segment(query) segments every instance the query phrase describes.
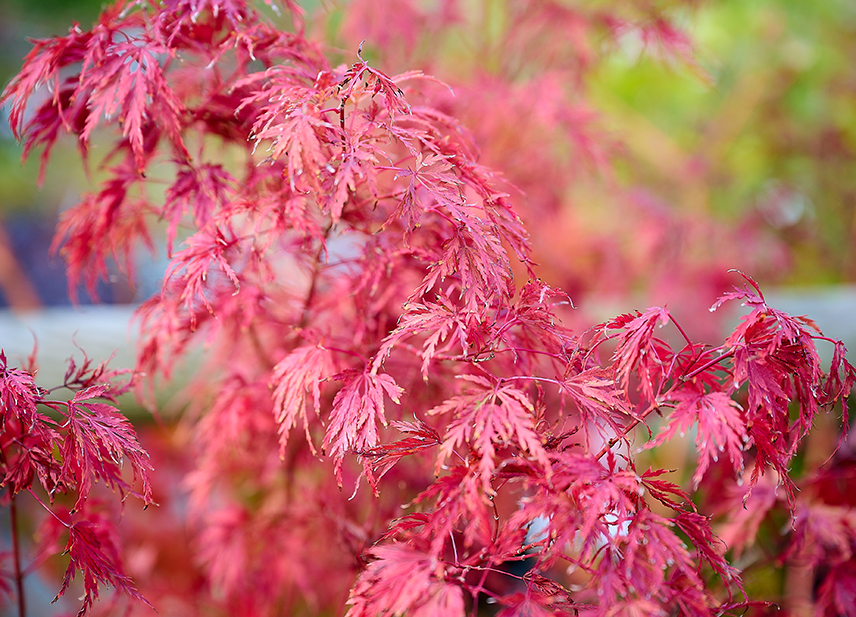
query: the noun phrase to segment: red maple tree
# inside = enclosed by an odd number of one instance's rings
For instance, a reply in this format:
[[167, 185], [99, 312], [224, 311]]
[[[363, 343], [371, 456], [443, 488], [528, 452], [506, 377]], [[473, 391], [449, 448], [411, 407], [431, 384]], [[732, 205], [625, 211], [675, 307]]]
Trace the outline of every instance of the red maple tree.
[[[80, 570], [86, 590], [79, 615], [98, 612], [98, 586], [110, 585], [135, 599], [128, 612], [192, 615], [344, 614], [349, 617], [408, 615], [739, 615], [749, 608], [736, 558], [751, 546], [767, 514], [777, 506], [794, 520], [788, 545], [773, 560], [796, 554], [818, 575], [817, 610], [851, 615], [856, 530], [848, 503], [797, 497], [790, 467], [819, 416], [839, 408], [848, 427], [846, 400], [856, 379], [842, 344], [825, 338], [810, 320], [776, 311], [749, 277], [713, 305], [741, 301], [751, 310], [719, 347], [694, 343], [666, 307], [628, 313], [591, 327], [570, 329], [574, 309], [567, 294], [539, 279], [527, 230], [515, 207], [516, 189], [480, 161], [478, 149], [437, 80], [413, 69], [391, 76], [365, 61], [363, 46], [341, 66], [329, 62], [336, 53], [311, 39], [299, 6], [266, 2], [280, 17], [269, 20], [244, 0], [134, 0], [108, 7], [93, 28], [38, 42], [3, 95], [13, 131], [28, 151], [41, 146], [44, 166], [60, 133], [74, 135], [85, 160], [98, 134], [112, 145], [100, 165], [102, 184], [63, 217], [55, 245], [67, 261], [72, 294], [82, 282], [93, 294], [111, 259], [133, 276], [135, 248], [161, 232], [170, 261], [161, 291], [140, 306], [139, 392], [184, 360], [194, 364], [186, 411], [177, 427], [148, 442], [157, 471], [149, 484], [150, 463], [128, 422], [108, 403], [118, 392], [107, 368], [71, 370], [63, 386], [75, 392], [70, 401], [55, 400], [34, 384], [35, 367], [11, 368], [0, 355], [3, 498], [12, 508], [26, 491], [48, 511], [41, 553], [47, 553], [67, 530], [70, 561], [59, 595]], [[654, 450], [692, 430], [699, 456], [689, 482], [658, 467], [642, 468], [636, 436]], [[98, 479], [111, 488], [161, 505], [141, 513], [129, 509], [121, 526], [86, 499]], [[646, 38], [688, 55], [684, 40], [667, 21], [638, 21]], [[634, 23], [598, 11], [575, 18], [616, 30]], [[71, 494], [75, 505], [67, 511], [44, 502], [44, 495]], [[815, 342], [834, 346], [832, 365], [824, 371]], [[122, 547], [135, 576], [133, 584], [122, 567]], [[120, 470], [126, 458], [142, 488]], [[718, 538], [711, 523], [714, 514], [725, 523]], [[537, 36], [531, 21], [515, 35]], [[14, 582], [23, 577], [16, 548]], [[711, 505], [712, 491], [728, 496]]]

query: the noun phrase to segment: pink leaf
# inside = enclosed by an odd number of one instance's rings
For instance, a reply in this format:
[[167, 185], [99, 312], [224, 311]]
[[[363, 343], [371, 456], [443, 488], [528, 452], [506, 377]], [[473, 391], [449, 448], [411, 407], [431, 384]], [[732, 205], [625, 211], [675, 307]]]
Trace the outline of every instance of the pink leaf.
[[351, 605], [346, 617], [374, 617], [381, 615], [388, 617], [405, 614], [423, 617], [438, 615], [453, 617], [464, 617], [464, 605], [462, 589], [457, 585], [445, 582], [443, 571], [444, 567], [436, 558], [405, 545], [390, 544], [373, 547], [368, 553], [375, 558], [359, 576], [347, 602]]
[[147, 600], [138, 592], [130, 578], [123, 574], [117, 559], [117, 548], [101, 526], [87, 520], [81, 520], [68, 526], [69, 539], [64, 552], [69, 555], [70, 561], [64, 576], [62, 586], [54, 601], [66, 592], [78, 571], [82, 574], [84, 586], [83, 604], [78, 613], [78, 617], [83, 617], [89, 613], [95, 600], [99, 597], [98, 585], [110, 585], [129, 596], [140, 600], [151, 607]]
[[668, 415], [668, 423], [647, 447], [656, 447], [674, 438], [677, 433], [682, 435], [696, 427], [695, 442], [698, 450], [699, 462], [693, 477], [693, 485], [697, 488], [711, 461], [716, 462], [721, 454], [728, 457], [735, 474], [742, 475], [744, 468], [743, 453], [750, 442], [741, 406], [722, 391], [703, 394], [693, 392], [687, 388], [666, 396], [677, 402], [675, 409]]
[[299, 419], [303, 424], [307, 441], [314, 455], [316, 451], [309, 432], [309, 423], [306, 416], [307, 394], [311, 394], [315, 415], [320, 416], [320, 383], [333, 373], [333, 365], [329, 352], [320, 346], [305, 346], [294, 349], [274, 367], [269, 384], [273, 391], [273, 399], [275, 418], [279, 426], [280, 444], [280, 455], [284, 456], [290, 430], [297, 425]]
[[333, 378], [345, 382], [343, 386], [334, 399], [328, 428], [323, 443], [324, 452], [334, 458], [336, 476], [340, 487], [342, 483], [341, 467], [345, 453], [367, 451], [378, 444], [377, 421], [386, 426], [387, 422], [384, 411], [384, 395], [397, 404], [403, 391], [390, 375], [351, 371], [346, 371]]
[[[491, 483], [496, 464], [496, 446], [514, 445], [537, 461], [542, 467], [548, 478], [552, 473], [546, 452], [534, 427], [534, 407], [524, 392], [510, 385], [498, 385], [488, 390], [472, 390], [462, 395], [450, 399], [429, 411], [431, 415], [453, 413], [455, 417], [449, 425], [438, 454], [435, 473], [439, 472], [445, 461], [464, 445], [469, 446], [479, 459], [478, 472], [485, 493], [493, 494]], [[471, 378], [475, 382], [485, 386], [489, 383], [479, 378]]]

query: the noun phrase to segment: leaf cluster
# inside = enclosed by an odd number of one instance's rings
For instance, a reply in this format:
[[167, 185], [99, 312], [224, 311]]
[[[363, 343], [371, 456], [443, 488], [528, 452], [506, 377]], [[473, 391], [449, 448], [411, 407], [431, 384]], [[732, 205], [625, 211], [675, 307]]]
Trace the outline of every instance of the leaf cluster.
[[[130, 384], [112, 382], [125, 371], [109, 370], [105, 364], [93, 366], [87, 357], [80, 367], [71, 358], [63, 385], [49, 390], [37, 386], [33, 377], [37, 371], [32, 358], [29, 369], [10, 367], [4, 353], [0, 351], [0, 489], [0, 499], [14, 509], [21, 496], [28, 493], [47, 514], [40, 527], [35, 566], [56, 551], [64, 533], [69, 536], [63, 552], [70, 559], [55, 601], [66, 592], [79, 572], [84, 582], [83, 603], [77, 615], [88, 615], [99, 594], [99, 586], [110, 586], [148, 604], [123, 570], [115, 535], [116, 521], [105, 515], [93, 488], [100, 481], [123, 500], [129, 495], [139, 498], [147, 505], [153, 503], [150, 476], [152, 468], [131, 424], [112, 404]], [[14, 559], [19, 588], [22, 574], [16, 540]], [[58, 400], [53, 393], [61, 389], [74, 393], [70, 400]], [[123, 465], [129, 463], [131, 479]], [[70, 509], [64, 505], [70, 498], [73, 504]]]

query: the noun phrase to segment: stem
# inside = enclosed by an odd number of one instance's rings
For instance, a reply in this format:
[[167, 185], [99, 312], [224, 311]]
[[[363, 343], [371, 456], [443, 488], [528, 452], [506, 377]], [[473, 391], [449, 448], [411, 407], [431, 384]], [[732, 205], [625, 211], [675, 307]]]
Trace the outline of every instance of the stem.
[[[454, 355], [439, 353], [432, 355], [432, 359], [459, 362], [468, 362], [470, 361], [469, 357], [466, 358], [461, 355]], [[421, 357], [424, 350], [408, 343], [401, 343], [395, 346], [397, 347]]]
[[355, 351], [334, 347], [329, 346], [324, 344], [320, 344], [322, 348], [328, 351], [345, 354], [351, 356], [360, 360], [364, 363], [368, 363], [369, 360], [364, 356]]
[[257, 329], [253, 323], [247, 329], [249, 339], [253, 349], [259, 359], [267, 369], [271, 369], [275, 364], [272, 359], [266, 351], [259, 336]]
[[[688, 364], [687, 369], [695, 364], [699, 359], [703, 353], [701, 347], [697, 350], [680, 324], [670, 314], [670, 320], [682, 336], [686, 342], [686, 345], [684, 349], [689, 349], [692, 353], [692, 361]], [[683, 350], [678, 354], [674, 355], [670, 366], [667, 375], [672, 376], [672, 371], [680, 356]], [[661, 382], [660, 394], [665, 384]]]
[[563, 383], [557, 380], [550, 378], [535, 376], [529, 376], [521, 375], [519, 376], [514, 376], [499, 378], [503, 381], [518, 381], [522, 380], [527, 381], [538, 381], [548, 383], [559, 386], [561, 388], [565, 387]]
[[493, 508], [494, 514], [494, 531], [492, 541], [496, 543], [499, 533], [499, 525], [500, 517], [496, 503], [496, 499], [494, 495], [490, 499]]
[[28, 488], [27, 490], [42, 507], [52, 516], [60, 523], [67, 528], [71, 528], [71, 525], [62, 520], [54, 511], [43, 502], [33, 490], [32, 488]]
[[436, 208], [429, 211], [436, 214], [447, 221], [448, 223], [457, 228], [459, 225], [459, 223], [443, 212]]
[[595, 333], [592, 345], [587, 351], [585, 356], [587, 360], [596, 350], [599, 346], [607, 341], [612, 340], [618, 337], [619, 335], [618, 333], [606, 336], [606, 335], [599, 339], [597, 339], [598, 333]]
[[683, 381], [691, 379], [697, 375], [712, 367], [726, 359], [731, 358], [735, 352], [734, 348], [728, 352], [717, 357], [700, 367], [685, 375], [680, 378]]
[[371, 202], [380, 202], [387, 199], [399, 198], [405, 191], [401, 190], [393, 193], [388, 193], [383, 195], [373, 196], [364, 199], [356, 204], [355, 210], [360, 210], [367, 204]]
[[313, 268], [312, 276], [309, 289], [306, 296], [303, 307], [300, 321], [297, 327], [298, 330], [305, 328], [310, 318], [310, 309], [317, 290], [317, 283], [321, 268], [320, 263], [321, 256], [326, 250], [326, 243], [333, 226], [332, 220], [324, 231], [323, 239], [316, 253]]
[[562, 362], [566, 362], [567, 358], [554, 353], [541, 350], [537, 350], [519, 347], [505, 347], [500, 349], [490, 350], [496, 354], [506, 352], [513, 352], [518, 355], [524, 353], [537, 354], [550, 357]]
[[643, 422], [646, 417], [660, 407], [655, 405], [651, 407], [640, 416], [635, 418], [626, 426], [622, 432], [609, 440], [606, 443], [595, 457], [598, 460], [604, 456], [614, 445], [624, 438], [641, 423]]
[[673, 316], [669, 315], [670, 320], [683, 337], [687, 344], [692, 350], [694, 344], [692, 343], [682, 327], [680, 325], [674, 318]]
[[26, 608], [24, 591], [23, 586], [23, 578], [20, 561], [20, 551], [18, 535], [17, 514], [16, 498], [13, 494], [10, 501], [10, 521], [13, 550], [14, 574], [18, 603], [18, 611], [19, 617], [26, 617]]
[[811, 617], [816, 614], [813, 599], [812, 583], [814, 576], [814, 570], [805, 550], [801, 550], [788, 559], [785, 565], [785, 576], [784, 607], [789, 615], [796, 617]]
[[478, 597], [480, 593], [484, 588], [484, 585], [489, 572], [489, 568], [485, 568], [482, 574], [482, 576], [477, 586], [471, 590], [471, 592], [473, 599], [473, 604], [472, 613], [473, 617], [477, 617], [478, 613]]

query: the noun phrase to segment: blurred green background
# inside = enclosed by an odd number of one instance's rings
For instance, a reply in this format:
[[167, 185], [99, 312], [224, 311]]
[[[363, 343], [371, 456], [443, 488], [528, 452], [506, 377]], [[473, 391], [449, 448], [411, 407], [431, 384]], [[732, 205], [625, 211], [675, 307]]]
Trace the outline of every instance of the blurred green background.
[[[50, 175], [42, 187], [38, 189], [39, 153], [35, 153], [25, 165], [21, 164], [21, 148], [13, 137], [8, 124], [8, 109], [4, 107], [0, 112], [0, 267], [0, 307], [9, 306], [20, 313], [43, 306], [68, 304], [65, 276], [59, 258], [48, 258], [48, 252], [59, 209], [72, 205], [87, 184], [74, 144], [67, 140], [61, 140], [57, 147], [57, 159], [49, 168]], [[1, 0], [0, 5], [0, 84], [5, 86], [22, 65], [24, 58], [32, 48], [29, 39], [64, 35], [75, 20], [83, 26], [90, 26], [96, 18], [103, 3], [98, 0]]]
[[[75, 20], [83, 27], [91, 26], [97, 17], [104, 2], [100, 0], [1, 0], [0, 5], [0, 84], [5, 86], [16, 72], [20, 70], [24, 58], [33, 47], [28, 40], [66, 34]], [[54, 206], [48, 204], [55, 196], [51, 190], [63, 182], [48, 182], [42, 191], [37, 191], [36, 184], [38, 168], [36, 155], [24, 168], [20, 162], [20, 146], [12, 139], [7, 120], [7, 110], [3, 109], [2, 115], [4, 122], [0, 124], [0, 200], [0, 216], [19, 208], [29, 208], [42, 204], [50, 209]], [[69, 165], [66, 173], [77, 173], [75, 166]], [[59, 144], [66, 146], [74, 144]]]
[[650, 162], [651, 179], [671, 188], [675, 201], [731, 218], [753, 208], [796, 252], [792, 267], [781, 282], [788, 284], [852, 283], [856, 278], [856, 79], [856, 3], [848, 0], [772, 0], [749, 2], [731, 1], [705, 3], [687, 26], [697, 43], [700, 77], [683, 68], [671, 69], [648, 58], [634, 59], [630, 53], [612, 56], [592, 82], [598, 100], [616, 122], [617, 130], [631, 149]]

